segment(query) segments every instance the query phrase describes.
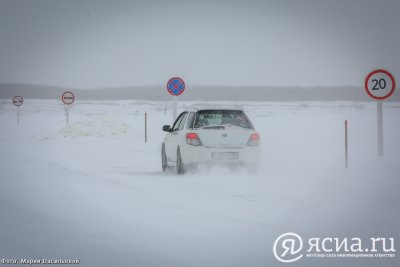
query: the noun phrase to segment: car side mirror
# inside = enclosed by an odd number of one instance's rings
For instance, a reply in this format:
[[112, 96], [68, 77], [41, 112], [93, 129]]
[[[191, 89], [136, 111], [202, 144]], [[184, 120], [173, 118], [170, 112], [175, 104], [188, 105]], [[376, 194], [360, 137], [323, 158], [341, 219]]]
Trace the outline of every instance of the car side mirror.
[[163, 131], [167, 132], [171, 132], [171, 128], [170, 125], [164, 125], [162, 128]]

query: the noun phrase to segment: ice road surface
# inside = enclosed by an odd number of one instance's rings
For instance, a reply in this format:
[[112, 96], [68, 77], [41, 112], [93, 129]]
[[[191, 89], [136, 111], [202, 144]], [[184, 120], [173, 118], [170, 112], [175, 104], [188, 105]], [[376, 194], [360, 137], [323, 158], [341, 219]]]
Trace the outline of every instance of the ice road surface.
[[[161, 173], [160, 147], [165, 133], [161, 131], [162, 124], [171, 124], [172, 115], [168, 104], [166, 115], [163, 102], [107, 101], [78, 101], [70, 111], [70, 128], [65, 127], [64, 107], [57, 101], [26, 99], [21, 109], [21, 124], [16, 125], [16, 108], [7, 100], [0, 101], [0, 259], [18, 258], [79, 258], [82, 266], [257, 266], [280, 266], [271, 249], [276, 238], [286, 232], [295, 232], [304, 237], [394, 237], [399, 252], [400, 198], [400, 103], [384, 103], [385, 158], [377, 158], [376, 107], [374, 103], [328, 102], [280, 103], [241, 103], [261, 136], [264, 163], [256, 175], [250, 175], [244, 170], [234, 171], [220, 168], [179, 176], [172, 171]], [[301, 259], [292, 266], [399, 266], [399, 255], [394, 259]], [[344, 119], [349, 120], [349, 170], [344, 169]], [[144, 112], [148, 113], [148, 144], [144, 143]], [[179, 111], [192, 103], [179, 103]]]

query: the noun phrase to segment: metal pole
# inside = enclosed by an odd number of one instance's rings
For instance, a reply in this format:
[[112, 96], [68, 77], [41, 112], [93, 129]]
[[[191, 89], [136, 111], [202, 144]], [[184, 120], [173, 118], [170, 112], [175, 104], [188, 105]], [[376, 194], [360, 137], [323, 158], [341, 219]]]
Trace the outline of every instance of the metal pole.
[[20, 106], [17, 106], [17, 123], [19, 126], [20, 122]]
[[384, 154], [383, 135], [383, 106], [382, 101], [377, 101], [377, 122], [378, 140], [378, 156], [383, 156]]
[[346, 119], [345, 121], [345, 167], [347, 170], [348, 166], [348, 123]]
[[145, 113], [145, 123], [144, 121], [145, 125], [145, 143], [147, 143], [147, 113]]
[[66, 120], [66, 127], [70, 126], [69, 125], [69, 109], [67, 105], [65, 105]]
[[178, 96], [177, 98], [177, 96], [173, 96], [174, 100], [173, 101], [173, 121], [175, 121], [177, 117], [177, 104], [178, 106], [177, 101]]

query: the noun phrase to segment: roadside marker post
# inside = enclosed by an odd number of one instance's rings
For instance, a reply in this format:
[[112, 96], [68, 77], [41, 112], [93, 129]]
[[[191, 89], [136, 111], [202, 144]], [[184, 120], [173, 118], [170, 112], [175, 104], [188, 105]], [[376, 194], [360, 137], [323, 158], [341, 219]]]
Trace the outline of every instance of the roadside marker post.
[[174, 122], [177, 116], [177, 108], [178, 104], [177, 101], [177, 97], [182, 94], [185, 90], [185, 83], [182, 78], [176, 77], [172, 77], [167, 83], [167, 90], [170, 95], [175, 96], [173, 102], [173, 120]]
[[383, 123], [383, 101], [389, 98], [394, 92], [396, 87], [396, 83], [394, 78], [392, 74], [386, 70], [382, 69], [378, 69], [373, 71], [368, 74], [365, 80], [365, 89], [367, 94], [372, 98], [376, 100], [377, 106], [377, 148], [378, 156], [384, 156], [384, 146]]
[[21, 96], [14, 96], [13, 99], [13, 103], [17, 108], [17, 123], [19, 126], [20, 122], [20, 107], [23, 103], [23, 97]]
[[66, 125], [68, 128], [69, 124], [69, 110], [70, 110], [69, 106], [74, 103], [75, 99], [75, 95], [71, 92], [67, 91], [62, 94], [61, 99], [64, 104], [64, 106], [66, 117]]

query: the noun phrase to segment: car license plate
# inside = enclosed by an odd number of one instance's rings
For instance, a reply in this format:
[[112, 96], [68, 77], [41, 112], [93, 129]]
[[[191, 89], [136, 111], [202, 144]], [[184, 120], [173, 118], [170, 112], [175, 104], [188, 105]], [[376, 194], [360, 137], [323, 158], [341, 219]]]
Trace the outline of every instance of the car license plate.
[[239, 157], [239, 153], [237, 152], [213, 152], [212, 155], [212, 159], [215, 160], [234, 160], [238, 158]]

